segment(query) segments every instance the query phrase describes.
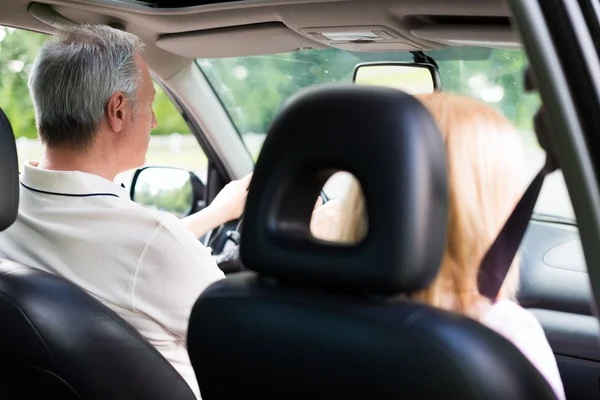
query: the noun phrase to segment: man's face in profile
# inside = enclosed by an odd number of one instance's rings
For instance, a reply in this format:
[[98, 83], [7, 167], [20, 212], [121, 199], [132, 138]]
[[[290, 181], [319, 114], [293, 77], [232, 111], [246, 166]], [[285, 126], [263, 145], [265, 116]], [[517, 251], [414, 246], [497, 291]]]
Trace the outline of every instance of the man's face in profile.
[[152, 106], [156, 93], [147, 65], [141, 56], [136, 55], [136, 59], [140, 69], [140, 83], [133, 102], [129, 101], [130, 113], [130, 117], [125, 119], [123, 129], [123, 141], [122, 146], [126, 152], [127, 159], [126, 164], [127, 169], [137, 168], [144, 165], [150, 139], [150, 130], [158, 125], [156, 119]]

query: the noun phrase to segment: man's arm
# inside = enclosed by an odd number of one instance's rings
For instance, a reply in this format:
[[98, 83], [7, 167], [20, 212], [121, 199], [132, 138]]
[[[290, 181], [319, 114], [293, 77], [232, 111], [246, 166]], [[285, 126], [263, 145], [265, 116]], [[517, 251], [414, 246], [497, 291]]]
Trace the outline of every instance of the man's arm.
[[252, 174], [248, 174], [243, 178], [232, 181], [225, 186], [214, 199], [209, 206], [202, 210], [181, 220], [188, 229], [193, 233], [196, 238], [200, 238], [210, 231], [227, 222], [233, 220], [240, 218], [244, 209], [248, 191], [248, 187], [251, 180]]
[[188, 324], [189, 315], [195, 302], [204, 289], [217, 280], [224, 278], [223, 272], [219, 269], [209, 251], [175, 219], [170, 222], [166, 217], [157, 226], [148, 238], [138, 260], [131, 283], [130, 292], [131, 307], [133, 311], [146, 314], [167, 329], [180, 337], [185, 338]]
[[230, 219], [227, 215], [227, 213], [222, 210], [208, 206], [202, 210], [196, 213], [184, 218], [181, 220], [184, 224], [193, 234], [196, 238], [200, 238], [210, 231], [234, 218]]

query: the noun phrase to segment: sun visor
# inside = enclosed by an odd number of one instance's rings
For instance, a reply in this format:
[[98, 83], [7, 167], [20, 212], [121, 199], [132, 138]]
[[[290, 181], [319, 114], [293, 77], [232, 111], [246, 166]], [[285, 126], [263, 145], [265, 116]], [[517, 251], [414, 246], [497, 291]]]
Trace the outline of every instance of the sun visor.
[[298, 34], [281, 23], [274, 22], [198, 31], [164, 35], [157, 39], [156, 44], [159, 48], [180, 56], [188, 58], [218, 58], [248, 56], [291, 52], [304, 48], [314, 48], [321, 49], [327, 47]]
[[509, 26], [495, 26], [497, 27], [470, 25], [435, 25], [416, 28], [410, 30], [411, 34], [418, 38], [434, 42], [451, 46], [477, 46], [498, 48], [515, 49], [521, 48], [520, 40], [518, 34]]

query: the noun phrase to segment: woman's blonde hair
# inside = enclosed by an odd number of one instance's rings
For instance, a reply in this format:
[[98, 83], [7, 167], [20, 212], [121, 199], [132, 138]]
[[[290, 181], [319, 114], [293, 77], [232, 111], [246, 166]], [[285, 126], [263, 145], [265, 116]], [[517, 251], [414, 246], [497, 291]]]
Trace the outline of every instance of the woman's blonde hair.
[[[510, 122], [491, 107], [474, 99], [447, 93], [434, 93], [416, 96], [429, 111], [437, 123], [444, 140], [446, 149], [449, 186], [449, 214], [447, 238], [442, 263], [437, 277], [428, 289], [413, 294], [409, 297], [440, 308], [456, 311], [477, 318], [482, 298], [478, 293], [477, 278], [480, 262], [502, 227], [523, 193], [523, 172], [522, 145], [517, 131]], [[362, 190], [355, 180], [350, 188], [344, 204], [342, 223], [340, 227], [340, 241], [350, 243], [360, 241], [366, 233], [368, 224]], [[499, 296], [513, 298], [518, 284], [518, 262], [516, 258]]]

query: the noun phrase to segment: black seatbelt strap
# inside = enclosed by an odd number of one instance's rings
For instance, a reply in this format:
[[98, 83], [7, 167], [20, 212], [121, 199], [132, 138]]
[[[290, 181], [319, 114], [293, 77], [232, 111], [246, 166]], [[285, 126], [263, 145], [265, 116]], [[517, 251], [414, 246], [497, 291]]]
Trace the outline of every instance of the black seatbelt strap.
[[[492, 244], [483, 258], [479, 268], [478, 281], [478, 286], [480, 294], [495, 302], [497, 297], [519, 248], [526, 231], [545, 178], [550, 173], [559, 168], [557, 146], [553, 138], [553, 131], [547, 111], [542, 103], [534, 117], [534, 130], [539, 143], [546, 153], [546, 161], [544, 166], [530, 184], [503, 227], [496, 239]], [[528, 67], [525, 73], [524, 86], [527, 92], [536, 92], [539, 86], [532, 69]]]
[[530, 184], [503, 227], [496, 239], [486, 253], [480, 265], [478, 279], [478, 286], [480, 294], [488, 298], [493, 301], [495, 301], [522, 241], [546, 176], [552, 170], [544, 166]]
[[[506, 222], [496, 239], [492, 244], [483, 258], [480, 265], [478, 277], [478, 286], [480, 294], [495, 302], [519, 248], [526, 231], [545, 178], [550, 173], [558, 168], [557, 146], [553, 139], [552, 128], [546, 109], [542, 104], [534, 117], [534, 130], [539, 143], [546, 153], [546, 159], [545, 164], [530, 184]], [[537, 91], [537, 81], [532, 69], [528, 67], [526, 71], [524, 85], [527, 92]]]

